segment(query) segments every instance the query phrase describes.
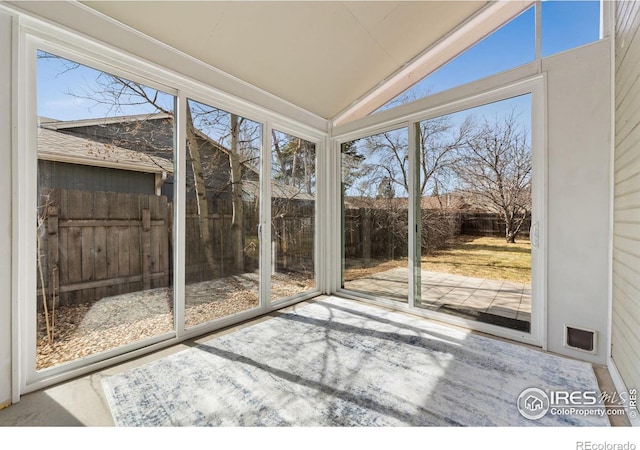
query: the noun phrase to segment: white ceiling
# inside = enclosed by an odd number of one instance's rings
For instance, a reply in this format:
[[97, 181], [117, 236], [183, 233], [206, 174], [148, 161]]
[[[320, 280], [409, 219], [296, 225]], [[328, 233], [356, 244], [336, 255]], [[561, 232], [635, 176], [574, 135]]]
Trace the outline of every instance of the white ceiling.
[[488, 3], [484, 1], [361, 1], [343, 2], [321, 1], [248, 2], [242, 1], [84, 1], [86, 5], [149, 36], [326, 119], [333, 118], [454, 29]]

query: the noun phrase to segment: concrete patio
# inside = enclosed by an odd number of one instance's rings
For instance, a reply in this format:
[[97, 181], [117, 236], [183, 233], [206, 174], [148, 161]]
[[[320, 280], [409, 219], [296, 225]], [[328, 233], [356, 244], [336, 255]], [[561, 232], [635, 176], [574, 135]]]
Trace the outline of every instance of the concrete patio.
[[[445, 273], [426, 271], [421, 271], [421, 296], [420, 305], [426, 308], [445, 310], [449, 312], [459, 311], [492, 316], [526, 322], [531, 322], [531, 284], [469, 277]], [[408, 268], [395, 268], [389, 270], [365, 276], [356, 280], [345, 282], [345, 289], [380, 297], [388, 298], [401, 301], [407, 301], [408, 295]]]

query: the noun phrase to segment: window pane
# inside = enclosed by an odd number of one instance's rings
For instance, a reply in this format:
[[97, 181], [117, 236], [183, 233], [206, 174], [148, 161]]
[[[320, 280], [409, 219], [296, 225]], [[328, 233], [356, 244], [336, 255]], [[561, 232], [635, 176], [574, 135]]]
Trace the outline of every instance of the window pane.
[[315, 255], [315, 204], [316, 182], [316, 157], [315, 144], [299, 138], [274, 130], [272, 134], [273, 139], [272, 150], [272, 163], [271, 238], [272, 254], [271, 297], [274, 300], [291, 296], [315, 287], [314, 259]]
[[343, 289], [406, 302], [408, 298], [408, 202], [409, 178], [407, 132], [405, 128], [342, 144], [341, 150], [343, 209]]
[[600, 28], [600, 0], [582, 1], [554, 1], [542, 1], [541, 53], [543, 57], [599, 40]]
[[421, 251], [420, 294], [416, 302], [418, 306], [522, 331], [529, 331], [531, 317], [531, 246], [529, 240], [532, 170], [530, 129], [531, 95], [526, 95], [424, 121], [417, 125], [420, 155], [421, 229]]
[[531, 7], [509, 22], [432, 73], [408, 90], [382, 107], [378, 111], [387, 109], [406, 103], [513, 68], [535, 60], [535, 8]]
[[185, 254], [186, 292], [185, 296], [186, 308], [185, 322], [188, 327], [257, 307], [259, 302], [259, 249], [258, 228], [260, 216], [260, 158], [262, 126], [250, 120], [192, 100], [188, 100], [187, 126], [186, 233]]
[[172, 252], [174, 147], [174, 97], [138, 83], [84, 66], [49, 53], [38, 52], [37, 100], [39, 121], [38, 135], [37, 312], [37, 368], [42, 369], [173, 331]]

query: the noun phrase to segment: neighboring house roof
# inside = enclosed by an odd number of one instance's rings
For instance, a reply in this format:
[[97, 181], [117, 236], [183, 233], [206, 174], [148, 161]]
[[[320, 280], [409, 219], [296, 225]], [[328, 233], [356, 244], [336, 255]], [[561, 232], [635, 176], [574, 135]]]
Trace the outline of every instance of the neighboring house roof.
[[[101, 143], [88, 137], [81, 137], [79, 133], [71, 134], [67, 131], [71, 129], [91, 127], [99, 127], [114, 124], [123, 124], [153, 120], [157, 120], [173, 118], [172, 114], [158, 113], [90, 119], [63, 121], [41, 117], [39, 119], [40, 123], [38, 145], [38, 158], [45, 160], [88, 165], [152, 173], [173, 173], [173, 163], [168, 159], [149, 154], [143, 151], [136, 151], [110, 144]], [[272, 197], [279, 198], [313, 201], [315, 197], [293, 186], [281, 184], [274, 180], [271, 184]], [[206, 142], [213, 148], [227, 156], [231, 151], [196, 128], [196, 134], [198, 138]], [[243, 192], [252, 197], [258, 197], [260, 189], [260, 184], [258, 180], [245, 180], [243, 182]], [[259, 170], [249, 164], [244, 164], [244, 167], [259, 177]]]
[[86, 165], [150, 173], [173, 173], [173, 163], [169, 160], [161, 157], [151, 156], [145, 153], [134, 151], [113, 145], [99, 143], [89, 139], [63, 133], [49, 129], [48, 123], [46, 128], [38, 128], [38, 158], [43, 160]]
[[94, 126], [98, 126], [110, 124], [120, 124], [130, 122], [137, 122], [158, 119], [166, 119], [173, 118], [173, 114], [163, 113], [155, 113], [151, 114], [144, 114], [120, 116], [107, 117], [88, 119], [84, 119], [63, 121], [42, 117], [40, 119], [41, 125], [46, 125], [47, 128], [54, 130]]
[[[306, 201], [314, 201], [316, 197], [305, 192], [300, 188], [293, 186], [281, 184], [274, 180], [271, 181], [271, 194], [272, 198], [285, 199], [292, 199]], [[243, 191], [247, 194], [253, 197], [257, 197], [260, 190], [260, 183], [256, 180], [243, 180]]]
[[[422, 210], [438, 210], [461, 211], [483, 211], [484, 209], [477, 205], [473, 205], [473, 199], [466, 195], [459, 193], [451, 193], [438, 196], [423, 196], [420, 200]], [[345, 198], [345, 206], [349, 208], [372, 207], [387, 208], [391, 207], [400, 208], [407, 208], [408, 202], [408, 198], [404, 197], [400, 197], [389, 199], [381, 198], [359, 197], [351, 196]]]

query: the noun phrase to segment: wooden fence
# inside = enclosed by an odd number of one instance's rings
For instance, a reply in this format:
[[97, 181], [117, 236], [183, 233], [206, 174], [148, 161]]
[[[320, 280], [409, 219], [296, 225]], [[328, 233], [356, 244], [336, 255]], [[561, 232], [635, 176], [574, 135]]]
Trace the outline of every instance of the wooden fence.
[[38, 271], [39, 277], [38, 296], [42, 295], [43, 287], [48, 300], [63, 305], [69, 305], [90, 302], [104, 297], [159, 287], [169, 286], [172, 274], [171, 261], [172, 209], [165, 196], [55, 189], [43, 189], [40, 195], [38, 242], [39, 246]]
[[[39, 219], [38, 297], [44, 295], [55, 304], [70, 305], [95, 301], [105, 297], [172, 285], [173, 209], [165, 196], [55, 189], [42, 189]], [[232, 204], [228, 198], [208, 199], [209, 214], [207, 219], [214, 257], [213, 267], [208, 263], [200, 232], [200, 220], [195, 200], [188, 201], [186, 207], [185, 273], [187, 282], [203, 281], [226, 276], [232, 273], [234, 251], [231, 236]], [[344, 223], [345, 256], [361, 258], [393, 258], [406, 257], [408, 253], [408, 214], [406, 209], [383, 209], [356, 208], [345, 210]], [[312, 270], [315, 232], [315, 210], [312, 202], [279, 202], [274, 199], [272, 229], [273, 271]], [[427, 210], [422, 212], [422, 252], [439, 248], [449, 239], [460, 234], [477, 235], [497, 235], [505, 231], [498, 217], [491, 214], [463, 214], [458, 212]], [[257, 202], [244, 202], [244, 271], [257, 270], [259, 258], [258, 224], [259, 214]], [[527, 222], [519, 235], [528, 236]]]
[[[406, 209], [382, 208], [351, 208], [344, 211], [344, 257], [351, 258], [375, 259], [380, 258], [390, 259], [408, 256], [408, 215]], [[421, 213], [421, 249], [423, 254], [442, 248], [452, 238], [460, 235], [505, 237], [505, 224], [497, 214], [487, 213], [470, 213], [439, 209], [424, 209]], [[530, 219], [526, 219], [517, 237], [529, 239]]]
[[313, 272], [314, 268], [315, 216], [315, 209], [314, 202], [308, 201], [297, 201], [274, 199], [272, 203], [272, 236], [271, 241], [273, 258], [272, 259], [272, 272]]
[[[231, 200], [227, 198], [208, 199], [208, 217], [209, 235], [212, 243], [214, 259], [212, 268], [209, 264], [200, 235], [201, 222], [195, 199], [187, 202], [185, 231], [186, 235], [185, 251], [186, 257], [185, 266], [186, 282], [194, 282], [227, 276], [234, 273], [234, 252], [231, 231], [233, 209]], [[272, 237], [273, 265], [272, 270], [277, 271], [296, 270], [300, 267], [313, 270], [313, 255], [315, 231], [315, 214], [313, 202], [274, 199], [272, 205]], [[243, 244], [244, 256], [244, 271], [249, 272], [256, 270], [259, 266], [259, 242], [258, 235], [259, 211], [257, 202], [245, 201], [243, 206], [244, 226]]]
[[[463, 213], [461, 217], [461, 234], [472, 236], [484, 236], [505, 237], [505, 223], [497, 214], [489, 213]], [[531, 222], [530, 217], [527, 217], [524, 222], [516, 238], [529, 238], [529, 234]]]
[[[344, 256], [348, 258], [362, 258], [366, 260], [379, 258], [392, 259], [408, 256], [408, 211], [404, 209], [384, 209], [358, 208], [356, 209], [346, 209], [344, 213]], [[451, 238], [460, 234], [460, 214], [456, 212], [443, 210], [423, 210], [421, 216], [421, 251], [426, 252], [440, 248]]]
[[[105, 297], [156, 288], [171, 286], [172, 275], [173, 208], [165, 196], [42, 188], [40, 195], [38, 242], [39, 249], [38, 268], [38, 303], [42, 308], [42, 295], [48, 299], [49, 304], [70, 305], [93, 302]], [[214, 255], [213, 267], [208, 263], [200, 231], [201, 222], [195, 200], [187, 200], [185, 227], [185, 275], [187, 284], [227, 276], [234, 273], [234, 250], [231, 236], [232, 204], [229, 198], [209, 198], [207, 222]], [[274, 219], [274, 268], [280, 270], [313, 264], [314, 216], [313, 206], [291, 203], [278, 205], [279, 216]], [[244, 202], [244, 271], [257, 270], [259, 263], [259, 246], [258, 235], [259, 211], [255, 202]]]
[[[187, 283], [209, 280], [226, 276], [234, 273], [234, 252], [231, 231], [233, 212], [232, 201], [227, 197], [207, 198], [208, 214], [207, 219], [209, 235], [212, 246], [213, 256], [213, 267], [209, 264], [201, 236], [201, 218], [198, 212], [198, 206], [195, 199], [188, 200], [186, 206], [185, 241], [185, 275]], [[243, 239], [244, 261], [244, 271], [252, 271], [257, 269], [259, 263], [258, 234], [259, 213], [257, 203], [245, 201], [243, 205], [244, 228]]]

